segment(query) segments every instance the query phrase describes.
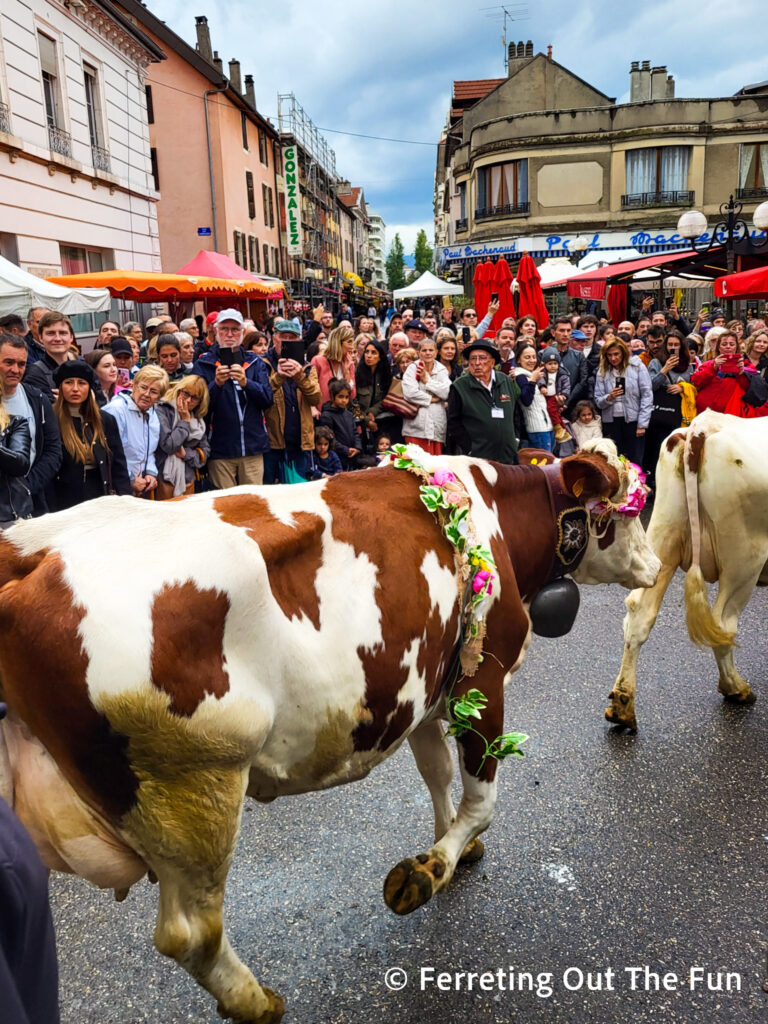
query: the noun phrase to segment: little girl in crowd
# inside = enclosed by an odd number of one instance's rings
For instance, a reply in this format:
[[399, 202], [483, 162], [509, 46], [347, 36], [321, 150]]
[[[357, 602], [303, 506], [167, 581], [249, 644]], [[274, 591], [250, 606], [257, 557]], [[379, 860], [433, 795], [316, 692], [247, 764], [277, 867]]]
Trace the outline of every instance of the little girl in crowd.
[[381, 462], [391, 446], [391, 438], [386, 434], [379, 434], [376, 443], [376, 451], [375, 455], [377, 463]]
[[318, 426], [315, 430], [315, 447], [313, 455], [313, 464], [312, 479], [317, 479], [334, 475], [342, 471], [342, 465], [338, 455], [333, 450], [334, 435], [332, 430], [325, 426]]
[[570, 428], [572, 434], [578, 448], [582, 447], [587, 441], [598, 438], [603, 438], [601, 421], [598, 415], [597, 408], [591, 400], [584, 400], [577, 403], [574, 408]]

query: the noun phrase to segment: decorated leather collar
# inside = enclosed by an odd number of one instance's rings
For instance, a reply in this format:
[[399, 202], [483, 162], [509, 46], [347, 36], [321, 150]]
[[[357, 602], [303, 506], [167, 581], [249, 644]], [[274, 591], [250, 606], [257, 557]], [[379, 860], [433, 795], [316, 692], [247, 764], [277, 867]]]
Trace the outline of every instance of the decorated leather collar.
[[556, 532], [556, 545], [552, 568], [547, 582], [551, 582], [571, 573], [578, 567], [585, 553], [589, 539], [588, 520], [588, 513], [564, 487], [558, 464], [537, 465], [543, 472], [548, 485]]

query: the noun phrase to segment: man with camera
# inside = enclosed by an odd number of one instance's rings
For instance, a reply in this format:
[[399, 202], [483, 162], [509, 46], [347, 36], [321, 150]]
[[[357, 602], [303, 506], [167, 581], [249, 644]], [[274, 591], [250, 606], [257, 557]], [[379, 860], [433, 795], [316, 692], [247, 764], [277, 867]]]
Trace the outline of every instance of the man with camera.
[[300, 328], [291, 320], [279, 320], [274, 324], [272, 345], [263, 360], [268, 364], [270, 385], [274, 396], [273, 405], [264, 413], [270, 446], [264, 458], [264, 484], [288, 482], [292, 476], [308, 479], [311, 462], [310, 454], [314, 447], [314, 420], [311, 408], [320, 406], [322, 399], [317, 373], [314, 367], [306, 363]]
[[242, 346], [243, 330], [243, 316], [237, 309], [225, 309], [218, 314], [215, 327], [215, 342], [196, 362], [194, 372], [205, 379], [209, 389], [210, 401], [209, 413], [211, 450], [209, 462], [209, 476], [215, 487], [224, 488], [247, 484], [261, 484], [263, 480], [264, 456], [270, 449], [263, 413], [273, 404], [273, 393], [270, 385], [267, 364], [253, 352], [246, 351]]

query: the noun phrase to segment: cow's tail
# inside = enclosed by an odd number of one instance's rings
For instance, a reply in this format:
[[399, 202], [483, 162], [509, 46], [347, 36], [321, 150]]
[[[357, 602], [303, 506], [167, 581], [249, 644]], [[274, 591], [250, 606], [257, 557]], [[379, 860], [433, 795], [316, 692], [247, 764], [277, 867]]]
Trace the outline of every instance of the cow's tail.
[[735, 633], [726, 630], [714, 615], [710, 605], [701, 566], [701, 525], [699, 513], [698, 479], [699, 469], [703, 460], [706, 431], [701, 425], [697, 428], [695, 420], [687, 433], [683, 457], [683, 466], [687, 507], [692, 549], [691, 565], [686, 575], [685, 586], [686, 622], [690, 638], [696, 645], [714, 647], [733, 644]]

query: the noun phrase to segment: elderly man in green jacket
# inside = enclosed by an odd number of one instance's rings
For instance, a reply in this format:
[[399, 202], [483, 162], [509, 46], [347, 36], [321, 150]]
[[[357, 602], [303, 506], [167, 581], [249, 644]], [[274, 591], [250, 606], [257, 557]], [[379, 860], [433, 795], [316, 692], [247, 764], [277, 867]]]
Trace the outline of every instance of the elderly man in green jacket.
[[451, 384], [448, 402], [448, 436], [462, 454], [513, 464], [517, 462], [517, 439], [515, 431], [515, 406], [519, 402], [528, 407], [535, 396], [534, 386], [524, 377], [514, 379], [501, 372], [496, 365], [500, 360], [499, 351], [485, 340], [478, 340], [464, 349], [464, 360], [469, 370]]

